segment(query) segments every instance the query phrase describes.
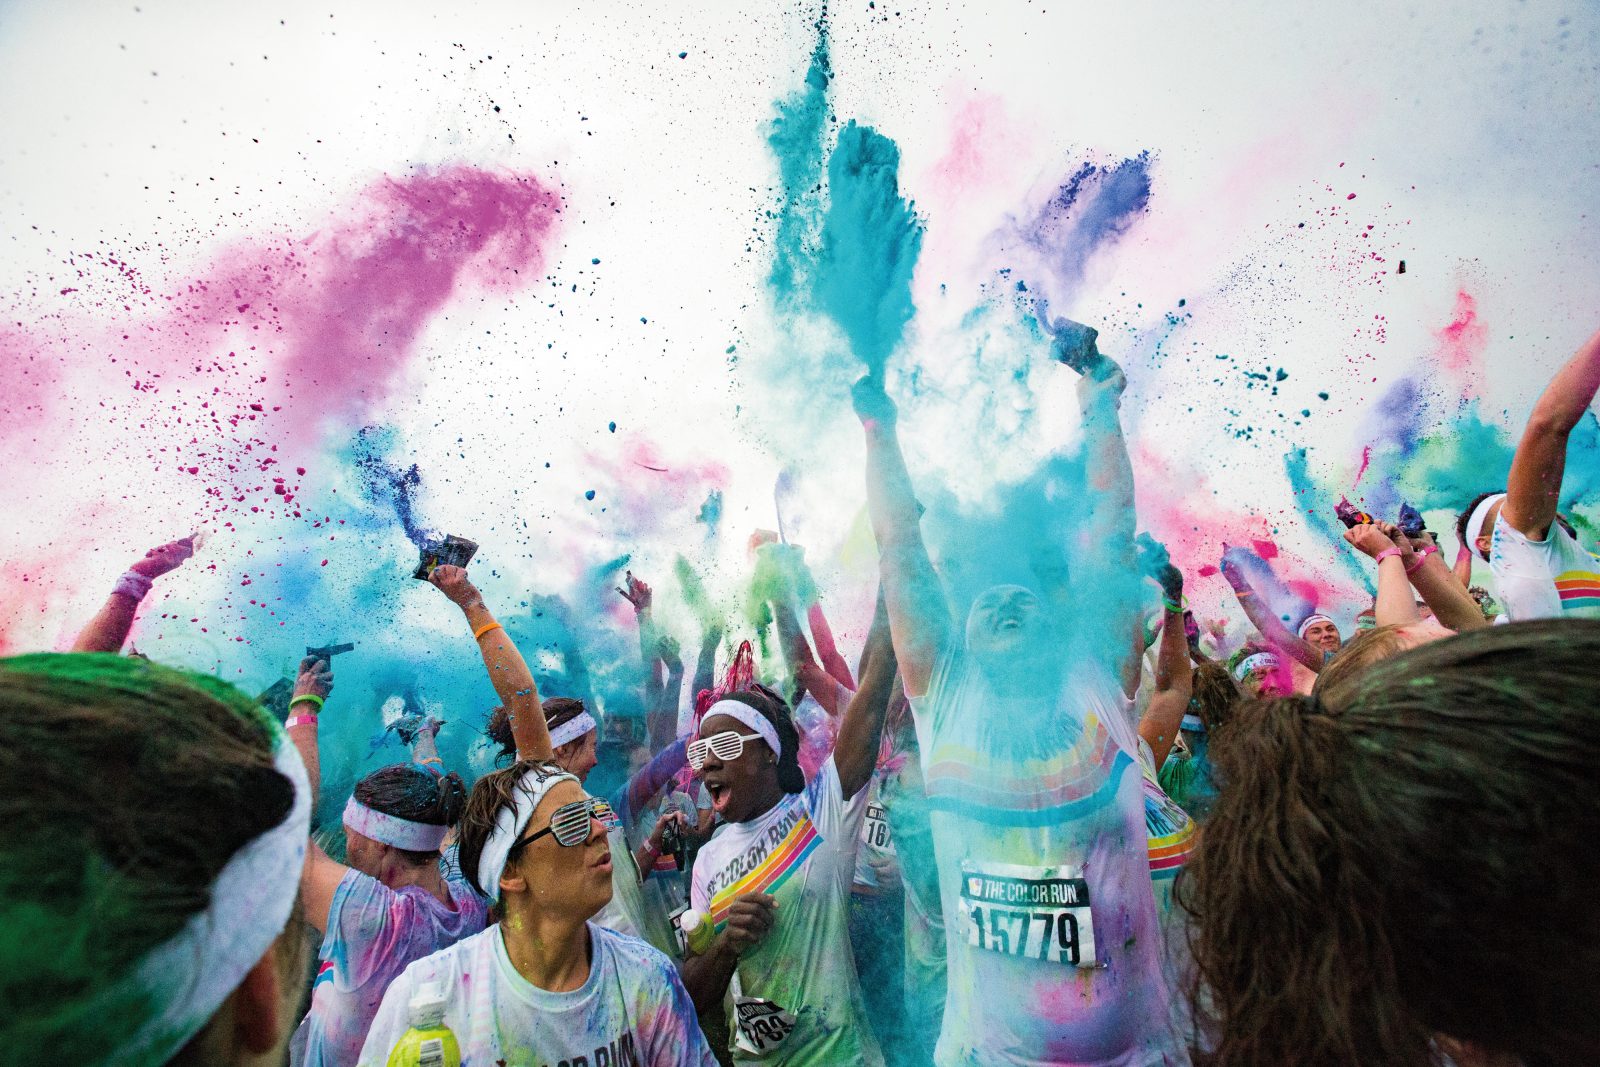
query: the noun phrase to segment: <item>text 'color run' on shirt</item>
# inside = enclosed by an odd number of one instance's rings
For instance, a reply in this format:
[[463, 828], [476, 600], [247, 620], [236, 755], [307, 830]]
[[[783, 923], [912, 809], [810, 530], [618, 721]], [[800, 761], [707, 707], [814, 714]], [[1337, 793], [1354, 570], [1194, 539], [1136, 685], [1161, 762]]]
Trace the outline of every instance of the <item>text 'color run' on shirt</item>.
[[866, 806], [865, 789], [845, 804], [834, 760], [830, 756], [801, 793], [789, 795], [757, 819], [723, 825], [698, 853], [691, 880], [691, 908], [709, 915], [720, 931], [732, 904], [741, 895], [758, 891], [778, 898], [775, 926], [762, 942], [742, 955], [730, 991], [730, 1027], [735, 1062], [824, 1067], [829, 1064], [882, 1064], [863, 1004], [848, 932], [848, 908], [857, 841]]
[[1146, 782], [1121, 692], [1103, 671], [1063, 680], [1052, 694], [1001, 698], [978, 665], [959, 649], [948, 651], [936, 666], [927, 693], [912, 702], [922, 753], [948, 944], [948, 996], [936, 1059], [940, 1065], [1053, 1064], [1136, 1067], [1180, 1061], [1179, 1043], [1167, 1022], [1169, 1007], [1151, 861], [1178, 860], [1187, 842], [1168, 839], [1188, 821], [1164, 812], [1159, 836], [1151, 831]]

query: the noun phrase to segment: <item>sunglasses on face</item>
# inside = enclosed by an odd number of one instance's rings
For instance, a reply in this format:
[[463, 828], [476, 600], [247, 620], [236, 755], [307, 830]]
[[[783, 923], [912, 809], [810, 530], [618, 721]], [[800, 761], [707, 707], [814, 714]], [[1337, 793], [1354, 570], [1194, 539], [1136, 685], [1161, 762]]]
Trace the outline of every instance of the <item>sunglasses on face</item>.
[[608, 802], [600, 798], [588, 797], [558, 807], [553, 813], [548, 826], [517, 841], [508, 854], [508, 859], [538, 839], [548, 834], [553, 836], [559, 845], [565, 847], [576, 847], [590, 838], [590, 820], [598, 820], [609, 831], [619, 825], [619, 820]]
[[689, 743], [686, 750], [687, 759], [692, 769], [697, 771], [703, 768], [708, 751], [717, 757], [719, 761], [726, 762], [737, 759], [742, 755], [745, 741], [762, 739], [760, 735], [752, 734], [744, 735], [732, 730], [728, 730], [707, 738], [697, 739]]

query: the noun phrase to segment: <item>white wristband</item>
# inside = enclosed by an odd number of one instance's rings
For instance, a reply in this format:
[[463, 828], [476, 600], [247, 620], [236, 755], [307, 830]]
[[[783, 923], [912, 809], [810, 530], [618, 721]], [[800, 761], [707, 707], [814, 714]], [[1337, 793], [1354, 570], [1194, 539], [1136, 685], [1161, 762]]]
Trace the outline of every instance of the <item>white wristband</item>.
[[148, 593], [152, 587], [152, 579], [136, 572], [129, 571], [120, 576], [113, 588], [113, 593], [126, 596], [137, 602], [142, 600]]

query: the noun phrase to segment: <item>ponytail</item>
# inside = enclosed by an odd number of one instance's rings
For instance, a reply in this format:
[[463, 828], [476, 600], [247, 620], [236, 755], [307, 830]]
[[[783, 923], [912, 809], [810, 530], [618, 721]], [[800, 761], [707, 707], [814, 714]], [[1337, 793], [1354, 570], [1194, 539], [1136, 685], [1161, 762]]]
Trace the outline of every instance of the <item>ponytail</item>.
[[[373, 772], [356, 783], [354, 795], [359, 802], [374, 810], [405, 820], [429, 825], [453, 827], [459, 822], [466, 804], [467, 790], [459, 774], [452, 772], [440, 775], [414, 764], [394, 764]], [[438, 852], [414, 852], [402, 850], [415, 866], [437, 860]]]
[[437, 813], [439, 817], [438, 824], [453, 827], [458, 824], [464, 810], [468, 795], [468, 791], [462, 778], [458, 773], [451, 771], [439, 777], [437, 781], [438, 800]]

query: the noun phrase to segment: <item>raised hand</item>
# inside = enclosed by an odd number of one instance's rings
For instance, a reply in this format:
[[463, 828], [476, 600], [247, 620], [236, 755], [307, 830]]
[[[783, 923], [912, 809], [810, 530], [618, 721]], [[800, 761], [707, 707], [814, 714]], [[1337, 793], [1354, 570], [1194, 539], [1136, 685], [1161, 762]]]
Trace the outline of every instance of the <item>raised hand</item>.
[[1380, 553], [1397, 547], [1392, 539], [1376, 523], [1362, 523], [1347, 530], [1344, 535], [1344, 539], [1353, 546], [1372, 558], [1376, 558]]
[[129, 570], [149, 579], [155, 579], [175, 569], [192, 556], [195, 548], [194, 536], [190, 536], [150, 549], [142, 558], [134, 563]]
[[1102, 356], [1087, 367], [1077, 384], [1077, 392], [1081, 409], [1086, 412], [1103, 407], [1113, 411], [1120, 407], [1120, 400], [1126, 388], [1126, 377], [1119, 364], [1109, 358]]
[[631, 604], [638, 615], [650, 610], [653, 602], [653, 593], [651, 587], [628, 571], [625, 575], [625, 586], [616, 588], [616, 592]]
[[1183, 577], [1181, 571], [1172, 563], [1167, 548], [1147, 533], [1140, 533], [1136, 539], [1135, 547], [1141, 571], [1160, 585], [1165, 596], [1175, 604], [1181, 600], [1183, 589]]
[[1229, 547], [1225, 545], [1220, 564], [1222, 573], [1235, 591], [1250, 590], [1250, 583], [1244, 569], [1245, 564], [1257, 557], [1250, 550], [1239, 547]]
[[878, 424], [887, 427], [893, 426], [897, 417], [897, 408], [885, 391], [882, 380], [869, 374], [857, 381], [852, 389], [852, 406], [864, 425]]
[[331, 693], [333, 686], [333, 674], [329, 660], [308, 656], [301, 660], [291, 700], [304, 696], [315, 696], [325, 700]]
[[680, 643], [674, 638], [668, 635], [662, 635], [657, 640], [656, 649], [658, 658], [672, 671], [681, 669], [682, 665]]
[[482, 597], [475, 585], [469, 579], [465, 568], [447, 564], [440, 564], [434, 568], [427, 580], [438, 588], [456, 605], [464, 609], [471, 605], [482, 602]]

